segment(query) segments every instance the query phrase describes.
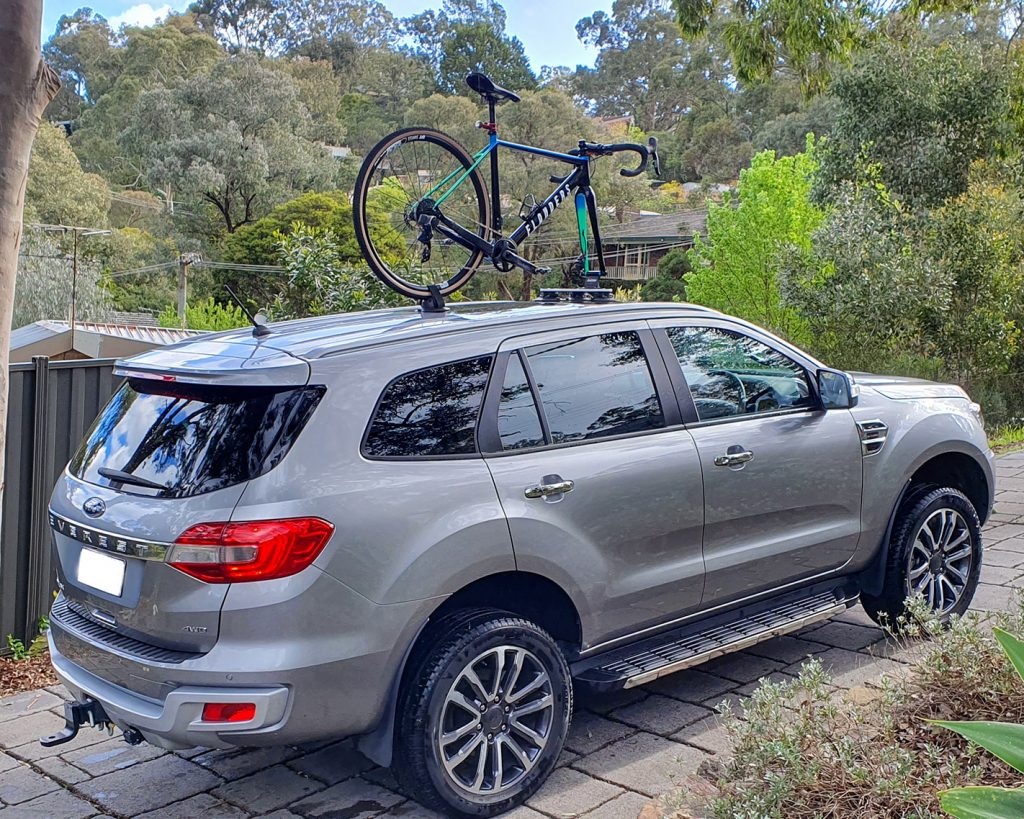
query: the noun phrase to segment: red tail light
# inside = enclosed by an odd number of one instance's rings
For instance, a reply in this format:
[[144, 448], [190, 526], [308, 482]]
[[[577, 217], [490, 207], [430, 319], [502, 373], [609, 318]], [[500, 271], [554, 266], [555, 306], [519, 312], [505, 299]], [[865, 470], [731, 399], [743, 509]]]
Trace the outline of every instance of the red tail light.
[[254, 703], [206, 703], [203, 708], [202, 715], [202, 722], [247, 722], [255, 717], [256, 708]]
[[298, 573], [310, 565], [321, 552], [334, 530], [333, 524], [318, 518], [295, 518], [278, 520], [205, 523], [192, 526], [178, 537], [167, 558], [167, 562], [179, 570], [208, 583], [232, 583], [282, 578]]

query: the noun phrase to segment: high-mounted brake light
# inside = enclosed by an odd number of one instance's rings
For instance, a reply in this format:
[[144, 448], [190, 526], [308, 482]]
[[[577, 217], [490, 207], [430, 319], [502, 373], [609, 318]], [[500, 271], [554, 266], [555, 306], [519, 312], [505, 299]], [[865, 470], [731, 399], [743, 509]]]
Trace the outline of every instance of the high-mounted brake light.
[[168, 554], [167, 563], [183, 572], [207, 583], [228, 583], [275, 579], [293, 575], [308, 567], [323, 549], [334, 530], [333, 524], [319, 518], [294, 518], [278, 520], [203, 523], [191, 527], [180, 535]]

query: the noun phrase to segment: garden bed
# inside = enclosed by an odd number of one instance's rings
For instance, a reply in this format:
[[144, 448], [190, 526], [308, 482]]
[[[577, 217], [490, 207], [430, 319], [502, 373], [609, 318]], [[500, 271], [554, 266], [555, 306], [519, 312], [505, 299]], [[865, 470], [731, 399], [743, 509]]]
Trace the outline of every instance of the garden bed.
[[764, 682], [744, 705], [742, 714], [723, 713], [725, 724], [734, 741], [734, 756], [708, 764], [701, 772], [718, 789], [714, 797], [697, 800], [683, 790], [662, 798], [662, 816], [725, 819], [888, 819], [938, 819], [947, 815], [939, 808], [939, 791], [969, 784], [1008, 786], [1021, 785], [1021, 776], [994, 757], [951, 732], [928, 724], [931, 719], [1024, 722], [1024, 687], [990, 631], [997, 624], [1015, 634], [1024, 634], [1024, 603], [1013, 611], [986, 619], [972, 614], [944, 631], [931, 622], [915, 628], [907, 639], [919, 658], [905, 673], [850, 692], [837, 692], [817, 661], [808, 661], [798, 681], [782, 684]]
[[48, 653], [44, 652], [22, 659], [15, 659], [8, 657], [0, 658], [0, 697], [6, 696], [46, 686], [56, 685], [58, 681], [51, 666]]

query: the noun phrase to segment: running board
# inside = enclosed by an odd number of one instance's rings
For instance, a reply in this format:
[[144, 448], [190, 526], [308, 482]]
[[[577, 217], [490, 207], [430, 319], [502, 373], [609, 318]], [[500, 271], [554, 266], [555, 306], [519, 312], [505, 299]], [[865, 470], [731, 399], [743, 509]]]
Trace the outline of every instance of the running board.
[[772, 637], [789, 633], [842, 612], [857, 601], [857, 592], [842, 586], [822, 590], [820, 586], [796, 595], [789, 595], [729, 612], [573, 663], [573, 674], [577, 681], [597, 691], [608, 691], [639, 686], [663, 676], [700, 664], [724, 654], [743, 649]]

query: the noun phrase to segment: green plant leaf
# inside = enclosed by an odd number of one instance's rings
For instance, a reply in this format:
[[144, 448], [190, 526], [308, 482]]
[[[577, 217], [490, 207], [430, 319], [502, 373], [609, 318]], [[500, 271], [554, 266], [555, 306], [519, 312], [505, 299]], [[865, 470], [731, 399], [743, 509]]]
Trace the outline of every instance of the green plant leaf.
[[943, 810], [958, 819], [1018, 819], [1024, 815], [1024, 789], [1011, 789], [992, 787], [973, 786], [952, 789], [940, 792], [940, 803]]
[[993, 630], [995, 636], [1020, 677], [1024, 681], [1024, 641], [1021, 640], [1003, 629], [996, 627]]
[[982, 721], [935, 721], [928, 722], [944, 727], [957, 733], [984, 748], [1020, 772], [1024, 773], [1024, 725], [1000, 722]]

